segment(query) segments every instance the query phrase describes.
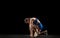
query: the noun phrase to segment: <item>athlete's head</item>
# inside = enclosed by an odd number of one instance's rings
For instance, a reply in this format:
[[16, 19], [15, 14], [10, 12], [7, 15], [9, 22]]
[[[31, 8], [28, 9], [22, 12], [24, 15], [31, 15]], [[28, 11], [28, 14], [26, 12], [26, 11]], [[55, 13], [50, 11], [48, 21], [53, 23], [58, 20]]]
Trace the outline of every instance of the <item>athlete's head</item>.
[[25, 23], [29, 23], [30, 22], [30, 18], [25, 18], [24, 21]]

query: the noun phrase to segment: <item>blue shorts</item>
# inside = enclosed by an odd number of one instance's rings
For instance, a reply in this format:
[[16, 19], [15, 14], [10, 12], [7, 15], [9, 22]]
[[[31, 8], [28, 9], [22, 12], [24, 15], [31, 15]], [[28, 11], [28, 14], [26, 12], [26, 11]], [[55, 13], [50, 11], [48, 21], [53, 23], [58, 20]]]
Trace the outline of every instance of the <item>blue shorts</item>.
[[43, 27], [43, 26], [41, 22], [39, 23], [38, 24], [37, 19], [33, 21], [33, 24], [38, 25], [39, 29], [41, 29], [42, 31]]
[[41, 22], [39, 23], [35, 20], [33, 23], [33, 24], [38, 25], [39, 29], [41, 29], [42, 31], [43, 27], [43, 26]]
[[38, 24], [38, 26], [42, 31], [43, 27], [43, 26], [41, 22]]

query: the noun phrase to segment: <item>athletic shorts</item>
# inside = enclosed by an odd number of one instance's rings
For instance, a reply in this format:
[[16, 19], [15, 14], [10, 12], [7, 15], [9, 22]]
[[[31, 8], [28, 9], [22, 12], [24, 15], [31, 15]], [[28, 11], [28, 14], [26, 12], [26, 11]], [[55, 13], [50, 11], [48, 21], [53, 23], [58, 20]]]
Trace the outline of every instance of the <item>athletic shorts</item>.
[[41, 29], [42, 31], [43, 27], [43, 26], [41, 22], [39, 24], [36, 19], [35, 21], [34, 19], [33, 24], [38, 25], [39, 29]]

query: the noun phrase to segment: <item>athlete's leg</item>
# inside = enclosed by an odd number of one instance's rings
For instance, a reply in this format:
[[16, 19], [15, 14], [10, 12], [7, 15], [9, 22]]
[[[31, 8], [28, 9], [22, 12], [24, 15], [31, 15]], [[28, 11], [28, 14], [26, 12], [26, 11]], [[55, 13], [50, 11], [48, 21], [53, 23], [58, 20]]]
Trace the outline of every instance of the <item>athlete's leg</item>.
[[32, 26], [30, 22], [30, 18], [26, 18], [25, 17], [24, 22], [29, 24], [29, 27], [30, 37], [33, 37]]
[[33, 31], [32, 27], [29, 27], [30, 35], [30, 37], [33, 37]]
[[38, 30], [37, 25], [33, 25], [34, 37], [37, 37], [38, 35]]

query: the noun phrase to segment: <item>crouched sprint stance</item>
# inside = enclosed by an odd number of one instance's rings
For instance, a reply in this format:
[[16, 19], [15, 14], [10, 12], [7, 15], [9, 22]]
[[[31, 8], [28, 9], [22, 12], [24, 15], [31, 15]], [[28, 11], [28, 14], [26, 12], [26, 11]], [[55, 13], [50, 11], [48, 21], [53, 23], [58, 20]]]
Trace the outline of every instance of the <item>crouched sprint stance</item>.
[[42, 27], [42, 25], [41, 25], [39, 20], [35, 18], [25, 18], [24, 22], [25, 20], [25, 23], [28, 23], [29, 25], [30, 36], [33, 37], [33, 30], [35, 33], [37, 28], [39, 32], [41, 31]]

